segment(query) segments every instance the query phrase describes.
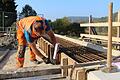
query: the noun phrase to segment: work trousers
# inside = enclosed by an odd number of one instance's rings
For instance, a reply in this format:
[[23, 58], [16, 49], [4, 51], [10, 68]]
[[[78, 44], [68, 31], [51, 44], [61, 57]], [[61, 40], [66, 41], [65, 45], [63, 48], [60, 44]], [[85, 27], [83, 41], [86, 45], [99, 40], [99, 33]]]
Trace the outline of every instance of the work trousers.
[[[18, 47], [17, 55], [16, 60], [17, 58], [17, 65], [15, 66], [19, 67], [23, 67], [24, 63], [24, 57], [27, 44], [27, 43], [25, 39], [24, 34], [19, 28], [17, 31], [17, 33]], [[33, 52], [29, 45], [28, 45], [30, 49], [30, 53], [29, 51], [30, 55], [30, 60], [32, 61], [36, 59], [36, 56]]]

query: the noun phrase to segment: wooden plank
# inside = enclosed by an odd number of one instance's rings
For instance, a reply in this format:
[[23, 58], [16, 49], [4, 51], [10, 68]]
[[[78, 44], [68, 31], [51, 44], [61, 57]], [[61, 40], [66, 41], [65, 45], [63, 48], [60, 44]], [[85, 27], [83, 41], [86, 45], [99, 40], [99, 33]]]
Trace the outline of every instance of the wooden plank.
[[[75, 68], [79, 68], [82, 67], [80, 68], [85, 67], [96, 65], [101, 65], [101, 66], [106, 64], [106, 60], [102, 60], [100, 61], [96, 61], [83, 63], [77, 63], [75, 66]], [[61, 66], [61, 69], [68, 68], [73, 68], [73, 65], [65, 65], [67, 66], [63, 65], [65, 66]]]
[[[63, 68], [62, 71], [62, 76], [64, 77], [68, 76], [68, 69], [67, 68]], [[68, 64], [68, 58], [64, 58], [61, 63], [62, 63], [62, 66], [67, 66]]]
[[22, 78], [36, 76], [50, 75], [56, 74], [60, 74], [61, 72], [60, 66], [57, 66], [53, 65], [55, 66], [51, 66], [47, 67], [49, 66], [42, 67], [38, 66], [30, 67], [26, 67], [18, 69], [10, 70], [0, 70], [0, 80], [5, 79], [19, 78]]
[[[75, 62], [78, 63], [70, 57], [64, 53], [61, 53], [61, 62], [62, 60], [67, 58], [68, 60], [68, 65], [73, 65]], [[71, 69], [68, 69], [67, 67], [68, 72], [68, 76], [71, 76]], [[72, 74], [73, 76], [71, 77], [75, 77], [75, 74], [77, 73], [73, 72]], [[63, 66], [62, 64], [61, 66]], [[65, 66], [65, 65], [64, 64], [64, 66]], [[67, 66], [67, 65], [66, 64], [66, 66]], [[69, 78], [69, 80], [70, 80], [70, 79]]]
[[[89, 23], [93, 22], [92, 21], [92, 15], [90, 15], [89, 18]], [[91, 34], [92, 33], [91, 26], [89, 26], [89, 34]]]
[[53, 74], [55, 75], [50, 75], [38, 76], [29, 77], [23, 78], [11, 79], [8, 80], [69, 80], [65, 78], [67, 77], [62, 77], [62, 75], [60, 74]]
[[[118, 26], [117, 29], [117, 37], [120, 37], [120, 26]], [[120, 22], [120, 9], [118, 12], [118, 22]]]
[[[80, 27], [90, 27], [88, 26], [94, 27], [92, 26], [97, 27], [108, 27], [108, 22], [102, 22], [100, 23], [84, 23], [80, 24]], [[114, 28], [115, 27], [120, 26], [120, 22], [112, 22]]]
[[111, 69], [112, 63], [112, 24], [113, 10], [113, 4], [112, 1], [109, 5], [109, 9], [108, 20], [109, 25], [108, 28], [108, 44], [107, 57], [107, 67], [109, 72], [110, 72], [112, 68]]
[[[93, 38], [105, 40], [108, 40], [108, 36], [104, 36], [96, 35], [84, 34], [80, 34], [81, 37], [84, 37]], [[120, 38], [116, 37], [112, 37], [112, 41], [120, 42]]]
[[81, 69], [77, 71], [77, 80], [86, 80], [87, 79], [87, 75], [85, 69]]

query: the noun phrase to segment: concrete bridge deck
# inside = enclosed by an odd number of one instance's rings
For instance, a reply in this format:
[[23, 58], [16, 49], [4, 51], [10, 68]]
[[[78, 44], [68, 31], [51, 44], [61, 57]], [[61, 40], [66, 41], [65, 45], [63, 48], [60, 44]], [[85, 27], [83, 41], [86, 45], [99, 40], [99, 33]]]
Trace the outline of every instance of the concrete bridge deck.
[[[39, 80], [43, 80], [41, 79], [46, 80], [56, 80], [56, 78], [53, 77], [57, 77], [57, 79], [62, 80], [61, 71], [61, 66], [54, 65], [50, 64], [45, 64], [44, 62], [38, 65], [35, 64], [29, 61], [29, 51], [30, 50], [26, 49], [25, 57], [25, 61], [24, 68], [18, 69], [17, 70], [15, 66], [16, 62], [16, 52], [18, 51], [14, 50], [11, 50], [7, 56], [3, 61], [4, 62], [0, 63], [0, 79], [1, 77], [4, 78], [6, 76], [11, 79], [12, 77], [14, 78], [15, 76], [18, 80], [19, 77], [23, 77], [21, 78], [19, 79], [27, 80], [31, 79], [32, 80], [32, 79]], [[80, 43], [80, 41], [77, 41], [73, 39], [67, 38], [64, 39], [67, 40], [66, 45], [68, 45], [68, 43], [74, 44], [73, 43], [73, 42], [69, 42], [71, 41], [75, 41], [74, 42], [75, 43], [78, 43], [79, 45], [84, 44], [81, 41], [81, 44]], [[43, 50], [49, 54], [49, 53], [50, 52], [45, 50], [49, 48], [49, 45], [46, 49], [45, 45], [46, 47], [46, 43], [44, 42], [46, 41], [41, 41], [45, 44], [40, 45], [43, 47], [40, 47], [44, 49]], [[42, 61], [41, 59], [37, 57], [38, 60]], [[62, 54], [61, 56], [61, 61], [62, 59]], [[48, 79], [51, 77], [53, 79]], [[13, 70], [14, 71], [9, 71], [9, 70]], [[70, 64], [73, 65], [74, 61], [73, 63]], [[46, 79], [43, 77], [47, 77]], [[62, 79], [64, 80], [66, 78]], [[84, 65], [85, 67], [85, 62]], [[67, 68], [69, 65], [68, 63], [68, 65]], [[78, 64], [81, 65], [83, 64]], [[10, 76], [7, 75], [9, 74]], [[38, 44], [37, 46], [39, 46]], [[89, 66], [91, 66], [90, 64]], [[85, 76], [87, 76], [86, 74]], [[28, 78], [25, 78], [26, 77]]]
[[[16, 66], [16, 54], [17, 50], [13, 50], [11, 51], [10, 51], [6, 57], [2, 62], [0, 65], [0, 69], [4, 70], [15, 69], [16, 68], [15, 64]], [[46, 64], [43, 62], [40, 64], [35, 64], [31, 62], [30, 63], [29, 56], [30, 58], [29, 51], [27, 48], [25, 55], [25, 58], [24, 67], [28, 67], [37, 66], [44, 66], [42, 67], [47, 66], [53, 65], [51, 64]], [[41, 61], [42, 61], [42, 59], [37, 57], [38, 60]]]
[[[26, 49], [25, 58], [24, 67], [22, 68], [17, 69], [16, 66], [16, 54], [17, 50], [13, 50], [9, 51], [5, 57], [3, 57], [5, 58], [1, 60], [0, 67], [0, 80], [1, 78], [4, 79], [5, 77], [8, 78], [9, 80], [34, 80], [32, 79], [37, 80], [49, 80], [51, 78], [56, 79], [56, 77], [61, 77], [61, 73], [60, 75], [61, 70], [59, 69], [60, 68], [56, 69], [55, 65], [49, 64], [45, 64], [42, 60], [41, 58], [37, 57], [38, 60], [43, 62], [40, 64], [36, 64], [32, 62], [30, 62], [29, 57], [30, 57], [29, 54], [29, 50], [28, 48]], [[17, 79], [9, 79], [11, 77], [8, 76], [14, 77], [12, 78], [16, 77]], [[2, 54], [5, 52], [4, 50]], [[56, 74], [54, 75], [51, 74]], [[59, 80], [59, 78], [57, 79]], [[58, 73], [60, 74], [57, 74]], [[24, 78], [21, 78], [22, 77]]]

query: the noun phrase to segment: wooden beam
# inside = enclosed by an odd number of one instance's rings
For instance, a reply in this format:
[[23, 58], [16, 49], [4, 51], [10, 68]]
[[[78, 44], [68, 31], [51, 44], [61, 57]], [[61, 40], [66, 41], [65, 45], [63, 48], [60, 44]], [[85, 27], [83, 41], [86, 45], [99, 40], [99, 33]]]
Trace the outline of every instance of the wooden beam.
[[0, 70], [0, 80], [5, 80], [3, 79], [7, 80], [6, 79], [21, 78], [30, 77], [37, 76], [50, 75], [56, 74], [60, 74], [61, 72], [60, 66], [57, 66], [53, 65], [55, 66], [43, 67], [38, 66], [30, 67], [24, 67], [19, 69], [7, 70]]
[[85, 69], [81, 69], [76, 72], [77, 76], [77, 80], [87, 80], [87, 74]]
[[[104, 40], [108, 40], [108, 36], [106, 36], [94, 35], [84, 34], [80, 34], [81, 37], [86, 37], [99, 39]], [[112, 41], [119, 42], [120, 42], [120, 38], [116, 37], [112, 37]]]
[[[77, 63], [75, 66], [75, 68], [79, 68], [91, 66], [96, 65], [101, 65], [101, 66], [106, 64], [106, 61], [104, 60], [100, 61], [96, 61], [83, 63]], [[65, 65], [67, 66], [63, 65], [65, 66], [61, 66], [61, 69], [68, 68], [72, 68], [74, 66], [72, 65]]]
[[[80, 24], [80, 27], [87, 27], [91, 26], [92, 28], [92, 26], [97, 27], [108, 27], [109, 23], [108, 25], [108, 22], [102, 22], [100, 23], [84, 23]], [[117, 27], [120, 26], [120, 22], [112, 22], [113, 26], [113, 27]]]
[[[120, 26], [118, 26], [117, 29], [117, 37], [120, 37]], [[120, 9], [118, 12], [118, 22], [120, 22]]]
[[[63, 77], [67, 77], [68, 75], [68, 68], [66, 67], [67, 68], [63, 68], [62, 71], [62, 75]], [[68, 58], [64, 58], [61, 63], [62, 63], [62, 66], [67, 66], [68, 64]]]
[[109, 5], [109, 9], [108, 20], [109, 25], [108, 28], [108, 44], [107, 57], [107, 67], [109, 70], [108, 69], [109, 73], [111, 71], [112, 61], [112, 23], [113, 9], [113, 4], [112, 1]]
[[[93, 22], [92, 21], [92, 15], [90, 15], [89, 18], [89, 23]], [[91, 34], [92, 33], [91, 26], [89, 26], [89, 34]]]

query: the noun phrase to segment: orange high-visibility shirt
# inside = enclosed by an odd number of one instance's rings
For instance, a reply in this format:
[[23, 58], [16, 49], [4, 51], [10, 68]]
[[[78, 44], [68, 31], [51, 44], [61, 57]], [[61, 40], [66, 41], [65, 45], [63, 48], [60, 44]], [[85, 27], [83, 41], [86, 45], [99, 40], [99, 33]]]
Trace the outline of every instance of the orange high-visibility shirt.
[[23, 32], [24, 28], [27, 32], [28, 30], [33, 23], [37, 20], [42, 20], [44, 19], [38, 16], [31, 16], [29, 17], [24, 18], [17, 22], [18, 28], [22, 30]]

